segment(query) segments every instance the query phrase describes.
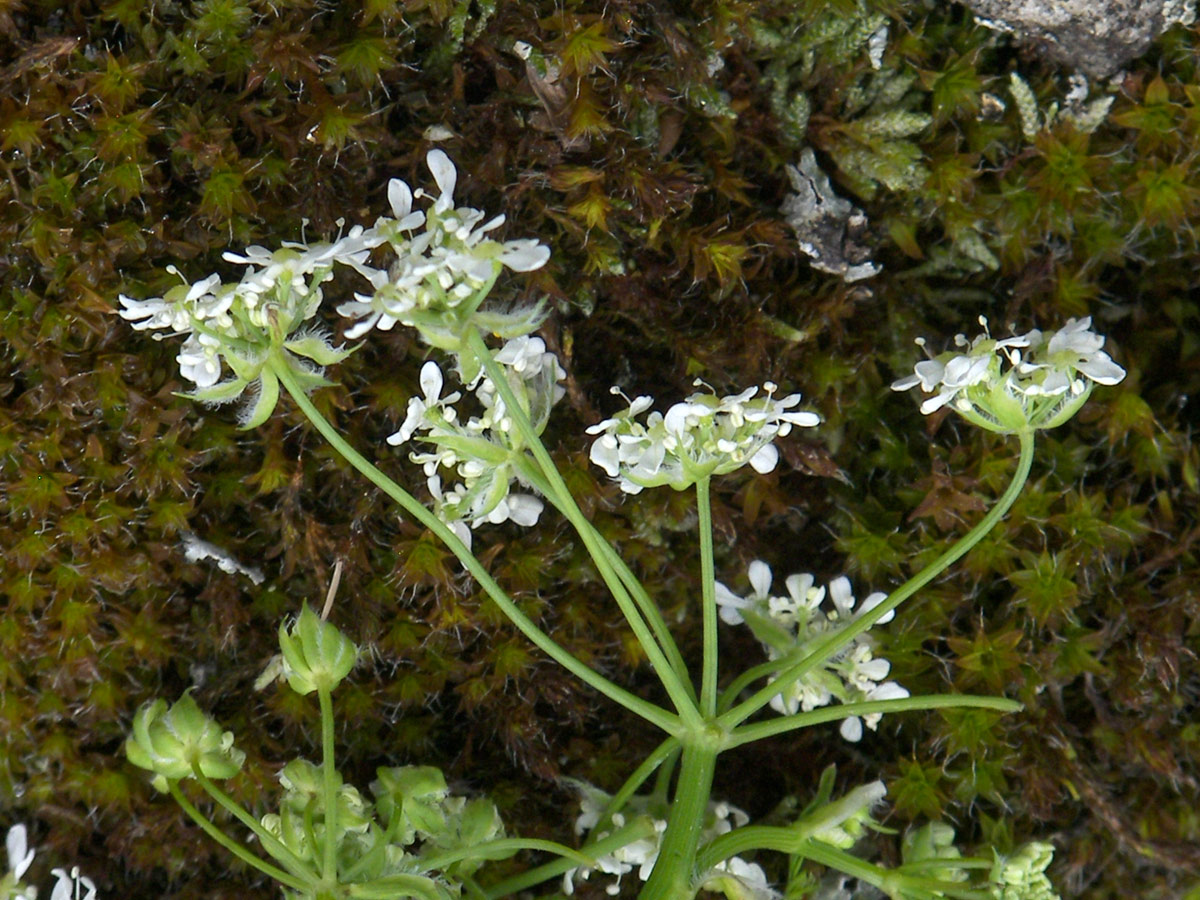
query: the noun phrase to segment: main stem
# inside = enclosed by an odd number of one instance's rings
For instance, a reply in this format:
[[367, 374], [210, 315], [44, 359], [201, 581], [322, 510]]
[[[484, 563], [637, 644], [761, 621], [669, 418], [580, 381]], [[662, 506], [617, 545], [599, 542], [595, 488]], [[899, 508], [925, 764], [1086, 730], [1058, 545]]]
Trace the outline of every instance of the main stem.
[[639, 895], [639, 900], [691, 900], [695, 893], [695, 860], [707, 810], [718, 751], [716, 742], [690, 741], [684, 744], [676, 788], [659, 854], [650, 877]]
[[696, 482], [701, 569], [703, 640], [702, 673], [700, 701], [701, 709], [706, 719], [715, 716], [717, 705], [718, 643], [717, 607], [715, 595], [715, 573], [709, 476], [705, 476]]

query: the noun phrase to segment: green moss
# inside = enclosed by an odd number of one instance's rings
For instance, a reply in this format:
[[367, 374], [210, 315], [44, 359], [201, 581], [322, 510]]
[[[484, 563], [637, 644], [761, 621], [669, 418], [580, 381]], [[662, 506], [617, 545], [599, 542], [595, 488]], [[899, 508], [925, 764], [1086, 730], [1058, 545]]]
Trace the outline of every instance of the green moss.
[[[721, 391], [769, 379], [804, 392], [827, 419], [823, 430], [789, 439], [776, 475], [721, 483], [714, 499], [724, 577], [758, 557], [788, 571], [853, 572], [857, 588], [887, 590], [972, 524], [1012, 471], [1013, 449], [946, 420], [925, 420], [886, 386], [915, 356], [914, 335], [939, 344], [986, 313], [995, 326], [1053, 327], [1068, 315], [1094, 315], [1131, 379], [1094, 395], [1087, 417], [1042, 440], [1030, 485], [1002, 529], [901, 614], [880, 645], [912, 692], [995, 690], [1028, 702], [1026, 714], [995, 718], [895, 716], [845, 762], [829, 729], [749, 751], [717, 776], [724, 795], [759, 812], [810, 788], [824, 756], [837, 756], [845, 779], [884, 777], [899, 818], [985, 813], [965, 840], [1063, 837], [1063, 895], [1120, 896], [1129, 883], [1158, 898], [1182, 892], [1195, 835], [1196, 712], [1198, 451], [1193, 439], [1200, 315], [1193, 284], [1200, 97], [1193, 30], [1177, 29], [1129, 69], [1107, 119], [1089, 134], [1048, 110], [1065, 99], [1064, 77], [948, 5], [725, 2], [573, 6], [372, 0], [335, 7], [248, 1], [45, 3], [0, 14], [0, 200], [5, 265], [0, 276], [0, 495], [4, 496], [0, 692], [0, 823], [25, 820], [77, 853], [105, 896], [272, 894], [209, 847], [117, 757], [122, 724], [144, 698], [205, 676], [197, 701], [238, 723], [262, 777], [304, 741], [310, 709], [249, 688], [269, 657], [279, 617], [322, 594], [333, 559], [346, 561], [344, 624], [379, 656], [347, 709], [347, 771], [400, 762], [447, 764], [454, 777], [500, 782], [528, 802], [528, 832], [569, 840], [573, 798], [552, 779], [570, 773], [613, 787], [657, 738], [555, 673], [466, 587], [447, 555], [327, 451], [288, 407], [256, 433], [237, 433], [231, 413], [181, 401], [172, 344], [147, 341], [111, 313], [118, 292], [146, 297], [176, 284], [167, 263], [194, 277], [223, 268], [222, 250], [319, 233], [380, 214], [388, 176], [417, 181], [429, 126], [446, 126], [464, 199], [507, 213], [513, 233], [536, 234], [555, 250], [548, 268], [505, 289], [547, 297], [557, 312], [545, 330], [574, 379], [549, 435], [597, 527], [619, 545], [696, 656], [694, 513], [685, 494], [622, 498], [587, 471], [581, 429], [613, 409], [609, 384], [675, 401], [699, 374]], [[550, 516], [534, 533], [500, 532], [490, 564], [566, 645], [638, 691], [654, 689], [583, 553]], [[777, 211], [800, 146], [813, 146], [838, 191], [864, 209], [881, 275], [853, 287], [811, 269]], [[392, 332], [340, 366], [344, 389], [315, 397], [358, 447], [375, 448], [387, 470], [416, 485], [420, 470], [381, 442], [402, 416], [424, 348]], [[261, 589], [182, 557], [181, 531], [216, 541], [269, 573]], [[1028, 82], [1041, 120], [1029, 139], [1008, 89], [1014, 69]], [[875, 70], [868, 42], [884, 23], [890, 30]], [[517, 40], [532, 44], [543, 71], [511, 52]]]

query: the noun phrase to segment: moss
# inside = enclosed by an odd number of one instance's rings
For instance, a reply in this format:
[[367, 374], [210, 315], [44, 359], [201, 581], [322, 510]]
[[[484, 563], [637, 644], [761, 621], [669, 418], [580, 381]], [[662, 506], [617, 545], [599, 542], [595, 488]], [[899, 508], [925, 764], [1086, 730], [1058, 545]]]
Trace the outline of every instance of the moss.
[[[223, 268], [222, 250], [320, 233], [379, 214], [388, 176], [414, 180], [438, 126], [472, 203], [506, 211], [515, 234], [535, 234], [555, 249], [550, 266], [505, 290], [547, 296], [557, 312], [544, 332], [573, 376], [551, 437], [598, 528], [619, 545], [697, 656], [692, 509], [686, 495], [653, 492], [623, 501], [586, 471], [580, 429], [611, 409], [610, 384], [675, 400], [698, 375], [722, 391], [769, 379], [803, 391], [827, 420], [817, 435], [790, 438], [783, 470], [766, 479], [730, 477], [714, 496], [724, 573], [764, 557], [779, 571], [851, 572], [873, 590], [895, 584], [966, 528], [1003, 486], [1014, 448], [948, 420], [925, 420], [885, 386], [913, 358], [912, 336], [950, 336], [982, 315], [1031, 327], [1089, 313], [1102, 322], [1131, 378], [1094, 398], [1086, 418], [1043, 440], [1030, 486], [1002, 530], [904, 612], [883, 641], [900, 681], [914, 691], [999, 690], [1028, 704], [1020, 716], [894, 716], [847, 762], [831, 730], [741, 751], [718, 774], [719, 791], [762, 814], [786, 792], [804, 795], [829, 756], [847, 779], [882, 777], [894, 786], [895, 826], [924, 815], [958, 816], [964, 840], [1056, 838], [1065, 850], [1053, 872], [1065, 895], [1175, 897], [1195, 870], [1199, 622], [1195, 420], [1200, 320], [1193, 284], [1200, 97], [1194, 31], [1175, 30], [1113, 86], [1110, 115], [1090, 134], [1048, 110], [1065, 102], [1065, 74], [1023, 55], [954, 6], [917, 3], [494, 4], [372, 0], [359, 4], [32, 0], [0, 12], [0, 230], [4, 260], [0, 298], [0, 492], [5, 497], [1, 684], [0, 821], [30, 821], [38, 845], [76, 855], [107, 896], [271, 896], [274, 892], [212, 848], [120, 760], [126, 720], [144, 699], [199, 683], [196, 701], [239, 731], [260, 779], [307, 741], [307, 710], [250, 687], [270, 654], [280, 615], [321, 594], [335, 557], [347, 563], [341, 624], [377, 654], [344, 731], [348, 775], [364, 783], [381, 760], [435, 764], [517, 797], [524, 832], [567, 839], [572, 797], [552, 780], [568, 773], [611, 787], [658, 738], [542, 663], [418, 528], [397, 518], [287, 407], [258, 432], [237, 433], [230, 414], [180, 401], [172, 347], [143, 340], [111, 313], [118, 292], [145, 297], [168, 288], [167, 263], [194, 276]], [[550, 520], [533, 533], [499, 532], [491, 564], [567, 647], [641, 692], [655, 692], [582, 552]], [[811, 269], [777, 212], [801, 146], [814, 147], [835, 188], [867, 213], [882, 274], [854, 287]], [[358, 447], [376, 447], [389, 470], [417, 482], [416, 468], [382, 445], [412, 391], [423, 348], [397, 332], [356, 354], [317, 400]], [[269, 571], [263, 589], [182, 557], [186, 529]], [[1008, 91], [1014, 70], [1029, 84], [1042, 124], [1030, 139]], [[889, 32], [876, 71], [868, 42], [885, 23]], [[726, 634], [727, 652], [754, 652]]]

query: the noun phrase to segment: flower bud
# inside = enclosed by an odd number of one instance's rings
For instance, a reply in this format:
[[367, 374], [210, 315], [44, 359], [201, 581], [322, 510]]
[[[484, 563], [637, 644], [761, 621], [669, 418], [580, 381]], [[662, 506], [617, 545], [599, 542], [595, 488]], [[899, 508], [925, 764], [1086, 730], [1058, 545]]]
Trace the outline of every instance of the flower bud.
[[319, 618], [305, 603], [289, 634], [286, 624], [280, 626], [279, 635], [280, 647], [284, 658], [288, 683], [298, 693], [307, 694], [319, 689], [333, 690], [355, 665], [358, 653], [356, 645], [331, 624]]
[[202, 712], [189, 694], [185, 693], [169, 710], [164, 700], [159, 699], [141, 707], [133, 719], [133, 734], [125, 743], [126, 757], [135, 765], [155, 773], [154, 787], [165, 792], [168, 782], [192, 777], [196, 768], [208, 778], [229, 779], [240, 770], [245, 757], [243, 752], [233, 747], [234, 738], [232, 732], [222, 730], [216, 721]]
[[813, 838], [841, 849], [850, 849], [863, 834], [867, 826], [873, 822], [870, 815], [871, 807], [877, 804], [886, 795], [886, 788], [880, 780], [858, 787], [839, 800], [829, 803], [812, 813], [804, 824]]
[[376, 799], [376, 806], [390, 828], [394, 819], [400, 816], [400, 821], [394, 831], [400, 844], [412, 842], [416, 834], [428, 835], [438, 833], [445, 827], [446, 819], [443, 806], [448, 794], [448, 790], [443, 773], [434, 766], [405, 766], [377, 769], [378, 779], [371, 784], [371, 790]]
[[[286, 792], [280, 808], [302, 814], [310, 808], [314, 816], [323, 818], [325, 814], [324, 776], [323, 767], [302, 759], [296, 759], [287, 764], [279, 774], [279, 780]], [[369, 812], [366, 803], [356, 788], [342, 783], [341, 774], [336, 774], [338, 787], [337, 796], [338, 823], [344, 830], [360, 832], [366, 831], [369, 825]]]
[[905, 864], [926, 862], [941, 859], [947, 860], [948, 864], [945, 868], [920, 870], [927, 876], [942, 881], [955, 882], [968, 880], [967, 872], [954, 865], [954, 861], [961, 858], [961, 851], [954, 845], [955, 831], [951, 826], [941, 822], [931, 822], [918, 829], [910, 829], [905, 835], [902, 842], [902, 857]]
[[1031, 842], [1020, 848], [1016, 853], [1006, 857], [997, 854], [989, 879], [989, 889], [995, 900], [1060, 900], [1044, 871], [1053, 859], [1054, 846], [1043, 842]]

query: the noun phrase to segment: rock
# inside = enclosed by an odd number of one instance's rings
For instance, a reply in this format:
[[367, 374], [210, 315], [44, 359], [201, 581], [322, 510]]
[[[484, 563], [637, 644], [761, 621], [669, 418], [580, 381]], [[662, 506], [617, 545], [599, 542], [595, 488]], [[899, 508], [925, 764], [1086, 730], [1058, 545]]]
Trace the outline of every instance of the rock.
[[1020, 39], [1034, 45], [1050, 59], [1096, 78], [1111, 76], [1132, 60], [1143, 54], [1160, 34], [1176, 24], [1191, 24], [1195, 19], [1195, 0], [963, 0], [974, 13], [980, 24], [1015, 34]]
[[828, 177], [820, 168], [811, 149], [806, 148], [802, 151], [799, 168], [788, 165], [786, 170], [795, 193], [788, 194], [780, 208], [786, 220], [796, 231], [800, 249], [811, 258], [813, 268], [840, 276], [848, 283], [871, 277], [881, 269], [869, 259], [870, 251], [862, 242], [866, 236], [868, 222], [864, 213], [848, 201], [834, 193]]

